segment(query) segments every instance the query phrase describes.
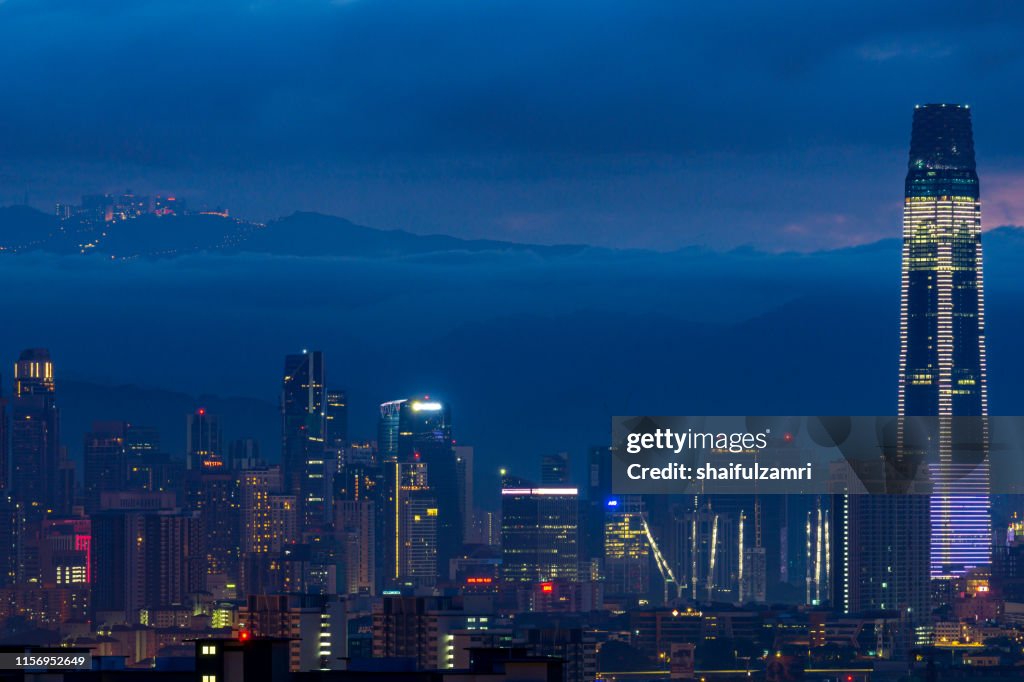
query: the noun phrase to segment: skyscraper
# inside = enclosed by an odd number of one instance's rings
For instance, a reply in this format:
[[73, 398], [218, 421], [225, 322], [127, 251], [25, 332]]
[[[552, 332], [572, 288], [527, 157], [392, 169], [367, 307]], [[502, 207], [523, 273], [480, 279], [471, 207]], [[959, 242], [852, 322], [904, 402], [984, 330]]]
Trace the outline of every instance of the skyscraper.
[[915, 108], [904, 203], [902, 269], [899, 398], [898, 416], [938, 416], [940, 466], [932, 473], [937, 495], [931, 498], [931, 534], [930, 573], [933, 578], [949, 578], [990, 562], [991, 528], [987, 464], [972, 468], [951, 462], [953, 444], [958, 438], [952, 417], [982, 417], [988, 414], [981, 239], [981, 215], [970, 111], [966, 105], [930, 104]]
[[12, 467], [12, 491], [16, 500], [22, 503], [29, 519], [40, 519], [53, 501], [59, 460], [59, 419], [56, 398], [53, 364], [47, 349], [35, 348], [22, 351], [14, 369], [14, 395], [12, 401], [11, 453]]
[[400, 405], [398, 448], [398, 461], [405, 463], [426, 464], [426, 479], [437, 505], [437, 566], [441, 575], [448, 575], [449, 561], [461, 553], [463, 538], [463, 525], [459, 493], [457, 464], [453, 446], [449, 404], [424, 396], [408, 399]]
[[126, 433], [129, 424], [123, 422], [94, 422], [92, 426], [93, 430], [84, 436], [84, 473], [85, 507], [89, 513], [99, 511], [102, 493], [108, 491], [120, 491], [125, 489], [128, 478], [126, 467], [127, 462]]
[[387, 580], [390, 584], [404, 586], [409, 585], [417, 587], [435, 585], [439, 574], [439, 504], [429, 483], [428, 477], [430, 470], [427, 463], [394, 461], [386, 464], [389, 494], [386, 526], [389, 534], [385, 549]]
[[407, 400], [401, 399], [384, 402], [379, 406], [380, 414], [378, 425], [378, 447], [381, 461], [387, 461], [396, 458], [398, 454], [398, 442], [400, 411], [402, 405]]
[[[903, 229], [898, 410], [899, 417], [939, 417], [939, 454], [942, 461], [951, 454], [951, 417], [987, 415], [979, 195], [969, 109], [962, 105], [930, 104], [915, 108], [905, 194]], [[914, 644], [913, 628], [922, 624], [931, 610], [929, 577], [950, 577], [989, 561], [990, 530], [987, 471], [985, 467], [958, 481], [955, 498], [945, 494], [943, 471], [935, 478], [939, 494], [932, 498], [922, 495], [856, 495], [836, 497], [832, 513], [837, 562], [834, 579], [835, 602], [848, 612], [897, 608], [904, 623], [896, 646], [904, 651]], [[902, 418], [899, 441], [905, 447]]]
[[[347, 398], [345, 391], [336, 389], [325, 391], [324, 417], [325, 423], [325, 449], [327, 465], [331, 478], [340, 474], [346, 462], [346, 455], [348, 444], [348, 421]], [[328, 480], [328, 488], [333, 487]]]
[[224, 465], [224, 454], [222, 442], [222, 435], [219, 418], [215, 415], [209, 414], [205, 408], [201, 407], [194, 412], [186, 416], [187, 458], [187, 469], [192, 470], [202, 470], [219, 469]]
[[299, 523], [304, 528], [318, 527], [328, 520], [331, 511], [326, 502], [330, 489], [330, 471], [326, 462], [325, 443], [326, 430], [325, 411], [325, 371], [323, 353], [319, 351], [304, 351], [299, 354], [288, 355], [285, 360], [281, 402], [282, 418], [282, 471], [285, 480], [284, 492], [295, 496], [299, 506]]
[[136, 623], [140, 609], [148, 607], [163, 607], [184, 603], [187, 596], [205, 588], [205, 575], [202, 569], [205, 558], [198, 516], [175, 509], [149, 510], [118, 510], [100, 511], [91, 517], [90, 567], [93, 589], [92, 608], [96, 618], [120, 622]]
[[533, 487], [526, 481], [510, 482], [517, 487], [503, 487], [501, 492], [502, 512], [501, 532], [502, 536], [503, 560], [502, 570], [505, 581], [536, 583], [551, 581], [577, 582], [578, 578], [579, 558], [578, 492], [576, 488], [549, 488]]

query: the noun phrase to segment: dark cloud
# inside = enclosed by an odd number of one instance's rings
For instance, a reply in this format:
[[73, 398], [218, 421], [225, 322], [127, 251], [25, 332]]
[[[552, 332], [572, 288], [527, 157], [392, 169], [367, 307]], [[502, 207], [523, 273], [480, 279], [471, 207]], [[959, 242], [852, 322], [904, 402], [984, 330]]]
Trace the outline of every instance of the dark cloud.
[[[868, 240], [895, 231], [910, 110], [917, 101], [953, 100], [973, 103], [982, 176], [1012, 173], [1024, 156], [1017, 130], [1023, 95], [1015, 86], [1024, 74], [1024, 6], [992, 2], [759, 3], [603, 2], [576, 3], [361, 0], [346, 2], [7, 2], [0, 3], [0, 56], [6, 105], [0, 112], [0, 201], [10, 202], [27, 190], [40, 203], [131, 183], [139, 191], [180, 191], [261, 219], [301, 208], [339, 213], [363, 223], [477, 236], [671, 247], [696, 241], [724, 247], [743, 243], [805, 249]], [[1002, 208], [999, 216], [1024, 221], [1022, 205]]]

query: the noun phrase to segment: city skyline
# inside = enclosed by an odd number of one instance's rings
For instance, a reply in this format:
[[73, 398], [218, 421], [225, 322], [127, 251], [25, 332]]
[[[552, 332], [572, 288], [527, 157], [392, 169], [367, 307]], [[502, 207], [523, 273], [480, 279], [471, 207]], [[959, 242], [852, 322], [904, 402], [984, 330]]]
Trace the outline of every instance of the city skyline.
[[[154, 643], [106, 645], [93, 651], [98, 660], [125, 652], [130, 670], [162, 669], [158, 653], [222, 675], [237, 662], [214, 668], [203, 657], [223, 647], [287, 647], [281, 671], [341, 670], [350, 657], [363, 666], [403, 665], [415, 671], [471, 669], [480, 647], [521, 647], [521, 656], [553, 655], [562, 662], [561, 680], [593, 680], [615, 628], [631, 627], [630, 651], [658, 665], [675, 658], [698, 670], [737, 669], [744, 649], [747, 670], [766, 673], [774, 660], [817, 661], [819, 674], [859, 673], [932, 647], [945, 651], [944, 637], [1016, 637], [1016, 622], [990, 617], [1016, 600], [1024, 524], [1013, 514], [994, 533], [988, 524], [984, 557], [971, 539], [964, 565], [947, 561], [961, 540], [957, 515], [990, 512], [979, 498], [931, 498], [920, 496], [860, 497], [720, 495], [692, 496], [611, 495], [608, 448], [592, 446], [584, 479], [569, 452], [549, 452], [513, 460], [502, 471], [497, 501], [486, 476], [474, 482], [475, 447], [459, 439], [459, 411], [441, 394], [415, 394], [377, 404], [376, 442], [351, 437], [349, 411], [355, 403], [329, 368], [329, 355], [314, 347], [287, 354], [279, 372], [279, 447], [229, 436], [222, 416], [202, 405], [177, 417], [185, 448], [168, 450], [158, 429], [125, 421], [97, 421], [83, 439], [84, 467], [58, 442], [61, 386], [60, 365], [45, 347], [19, 353], [11, 377], [11, 498], [0, 502], [0, 611], [18, 634], [21, 620], [64, 635], [71, 652], [96, 647], [107, 631], [154, 638]], [[935, 376], [979, 377], [981, 388], [968, 394], [920, 377], [938, 362], [921, 354], [934, 346], [907, 321], [916, 317], [946, 329], [927, 278], [950, 270], [941, 263], [947, 196], [935, 190], [932, 170], [951, 166], [940, 157], [922, 172], [931, 190], [908, 194], [903, 273], [922, 267], [926, 288], [904, 283], [899, 416], [925, 413], [986, 415], [984, 345], [979, 252], [964, 261], [964, 286], [978, 322], [956, 338], [960, 357], [981, 357], [980, 364], [941, 366]], [[799, 623], [800, 634], [776, 631], [762, 656], [757, 632], [775, 620]], [[969, 198], [964, 240], [974, 250], [979, 235], [976, 191]], [[912, 188], [923, 146], [916, 115], [907, 188]], [[969, 147], [969, 130], [936, 136], [941, 149]], [[975, 403], [943, 412], [942, 391]], [[861, 668], [824, 658], [836, 646]], [[736, 644], [734, 653], [712, 653], [719, 637]], [[955, 125], [938, 116], [927, 134]], [[932, 394], [906, 399], [930, 385]], [[34, 477], [26, 463], [49, 473]], [[957, 621], [939, 614], [953, 608]]]
[[1024, 352], [1024, 138], [1017, 133], [1024, 102], [1024, 6], [927, 2], [685, 4], [668, 0], [591, 3], [334, 0], [197, 3], [0, 0], [0, 58], [9, 102], [0, 115], [0, 476], [0, 682], [29, 679], [187, 682], [616, 682], [929, 682], [961, 678], [1007, 682], [1024, 672], [1024, 462]]

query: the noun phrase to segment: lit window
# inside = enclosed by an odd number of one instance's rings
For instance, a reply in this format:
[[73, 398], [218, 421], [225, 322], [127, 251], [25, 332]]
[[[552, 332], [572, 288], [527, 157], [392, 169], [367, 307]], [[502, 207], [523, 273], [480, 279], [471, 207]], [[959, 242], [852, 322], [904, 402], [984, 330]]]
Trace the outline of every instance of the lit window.
[[201, 648], [201, 655], [216, 655], [216, 645], [203, 644]]

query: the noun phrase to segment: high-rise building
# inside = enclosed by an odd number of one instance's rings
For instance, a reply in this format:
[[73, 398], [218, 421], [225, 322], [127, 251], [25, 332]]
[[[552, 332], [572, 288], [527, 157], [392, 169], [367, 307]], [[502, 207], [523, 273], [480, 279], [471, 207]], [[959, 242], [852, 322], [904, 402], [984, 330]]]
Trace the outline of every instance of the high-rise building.
[[503, 487], [501, 492], [502, 510], [501, 533], [502, 538], [503, 576], [507, 582], [541, 583], [552, 581], [577, 582], [579, 567], [579, 526], [578, 521], [579, 501], [577, 488], [555, 488], [533, 487], [524, 481], [515, 487]]
[[238, 579], [241, 537], [241, 495], [238, 477], [234, 473], [220, 469], [190, 472], [188, 487], [189, 509], [198, 514], [206, 554], [205, 569], [209, 575], [225, 576], [232, 581]]
[[176, 483], [179, 479], [175, 474], [177, 466], [172, 464], [170, 455], [161, 451], [161, 443], [159, 431], [156, 427], [128, 424], [125, 433], [127, 489], [139, 491], [157, 491], [173, 489], [172, 482]]
[[[835, 543], [834, 602], [845, 611], [899, 610], [902, 623], [896, 646], [898, 656], [915, 643], [915, 629], [925, 624], [932, 605], [929, 577], [948, 578], [989, 563], [991, 537], [987, 464], [968, 474], [951, 470], [947, 462], [952, 450], [954, 416], [981, 417], [987, 415], [984, 309], [983, 304], [979, 190], [969, 109], [964, 105], [930, 104], [915, 108], [904, 202], [898, 397], [898, 446], [903, 449], [905, 417], [937, 417], [940, 466], [933, 473], [938, 495], [841, 495], [833, 500], [831, 531]], [[959, 478], [954, 491], [947, 486], [952, 477]]]
[[566, 451], [557, 453], [547, 454], [542, 456], [541, 467], [541, 485], [548, 486], [567, 486], [569, 483], [569, 455]]
[[12, 401], [11, 450], [12, 472], [12, 492], [16, 500], [23, 504], [28, 519], [40, 519], [54, 501], [58, 464], [60, 460], [59, 427], [59, 414], [57, 406], [53, 364], [48, 349], [34, 348], [22, 352], [14, 368], [14, 393]]
[[463, 524], [462, 533], [463, 541], [467, 544], [478, 544], [480, 540], [474, 521], [474, 463], [475, 455], [473, 446], [457, 445], [452, 448], [455, 456], [459, 510]]
[[243, 438], [232, 441], [229, 449], [228, 468], [233, 471], [240, 471], [250, 469], [265, 467], [265, 462], [261, 459], [259, 443], [255, 438]]
[[608, 598], [636, 598], [646, 596], [650, 590], [650, 548], [644, 528], [644, 516], [643, 500], [638, 496], [626, 496], [621, 498], [611, 498], [605, 504], [603, 533], [604, 537], [604, 571], [606, 584], [605, 591]]
[[193, 413], [186, 415], [187, 466], [189, 470], [206, 470], [223, 468], [224, 463], [224, 453], [222, 441], [222, 435], [219, 417], [211, 414], [204, 407], [200, 407]]
[[406, 400], [400, 399], [385, 402], [379, 405], [378, 439], [378, 449], [381, 461], [394, 460], [398, 455], [399, 423], [401, 406]]
[[378, 557], [383, 533], [379, 531], [382, 507], [381, 494], [383, 487], [380, 468], [374, 464], [371, 459], [347, 463], [342, 473], [334, 478], [334, 533], [342, 552], [344, 575], [339, 577], [339, 586], [348, 594], [376, 594], [378, 575]]
[[101, 496], [103, 492], [124, 490], [128, 479], [127, 466], [126, 434], [128, 426], [126, 422], [93, 422], [92, 431], [84, 436], [84, 474], [85, 508], [90, 513], [100, 510]]
[[342, 550], [344, 574], [338, 584], [345, 594], [376, 594], [376, 513], [374, 501], [365, 499], [339, 499], [334, 502], [335, 513], [334, 524], [335, 536]]
[[327, 501], [329, 497], [332, 471], [326, 460], [325, 373], [323, 353], [319, 351], [303, 351], [302, 353], [289, 355], [285, 358], [281, 400], [282, 422], [282, 470], [285, 486], [284, 492], [295, 496], [299, 506], [299, 522], [303, 529], [319, 528], [327, 521], [331, 511]]
[[437, 529], [437, 565], [442, 573], [446, 576], [450, 561], [460, 556], [463, 542], [463, 528], [456, 457], [453, 448], [450, 407], [445, 403], [425, 395], [402, 402], [400, 407], [398, 449], [399, 462], [425, 464], [427, 468], [427, 477], [437, 509], [436, 519]]
[[198, 516], [175, 509], [129, 509], [130, 499], [120, 508], [101, 511], [91, 515], [90, 572], [92, 587], [92, 609], [98, 622], [137, 623], [140, 609], [184, 604], [189, 596], [205, 588], [205, 575], [202, 569], [205, 558]]
[[431, 586], [435, 584], [439, 576], [438, 535], [440, 531], [438, 521], [439, 511], [438, 502], [429, 483], [428, 474], [430, 470], [425, 462], [396, 462], [386, 464], [389, 494], [386, 526], [389, 534], [385, 548], [387, 579], [391, 585]]
[[348, 444], [348, 419], [347, 396], [345, 390], [331, 389], [326, 392], [325, 403], [325, 413], [326, 441], [329, 447], [342, 449]]
[[930, 573], [933, 578], [949, 578], [990, 563], [991, 527], [987, 462], [979, 467], [951, 463], [953, 444], [966, 435], [954, 433], [954, 417], [983, 417], [988, 415], [979, 182], [976, 170], [970, 109], [965, 105], [931, 104], [915, 108], [904, 203], [898, 416], [939, 416], [939, 465], [932, 474], [937, 494], [931, 498], [931, 542]]
[[[272, 499], [281, 496], [282, 476], [280, 468], [275, 467], [242, 471], [240, 475], [240, 494], [242, 515], [241, 532], [241, 548], [243, 554], [264, 554], [280, 551], [281, 546], [286, 543], [286, 539], [281, 537], [279, 525], [274, 518], [275, 513]], [[275, 503], [279, 508], [284, 503]], [[294, 496], [287, 496], [293, 501]]]

